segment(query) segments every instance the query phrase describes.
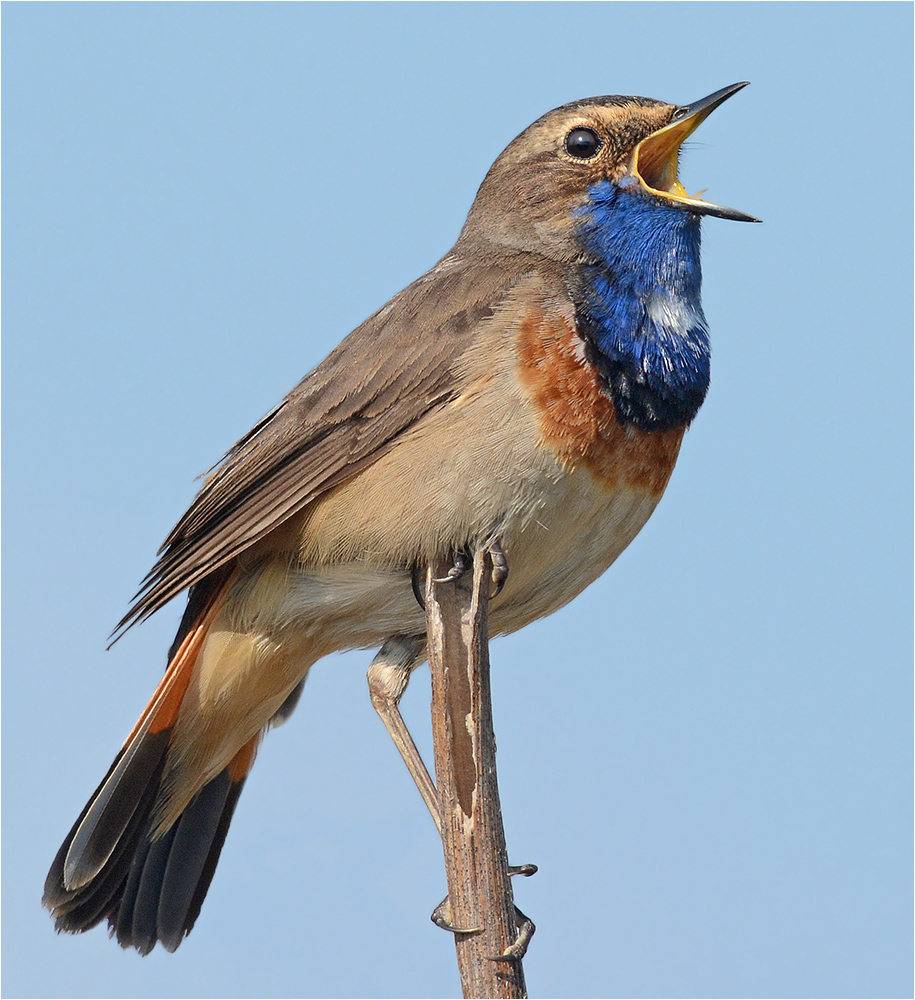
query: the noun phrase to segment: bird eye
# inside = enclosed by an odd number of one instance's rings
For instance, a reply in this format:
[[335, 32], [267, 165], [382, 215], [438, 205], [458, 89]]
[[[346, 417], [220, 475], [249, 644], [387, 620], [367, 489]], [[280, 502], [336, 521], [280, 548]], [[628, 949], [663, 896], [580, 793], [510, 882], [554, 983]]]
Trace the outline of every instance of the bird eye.
[[598, 152], [602, 145], [602, 141], [596, 132], [590, 128], [580, 127], [570, 131], [565, 140], [565, 149], [571, 156], [584, 159], [593, 157]]
[[676, 109], [671, 117], [671, 122], [677, 121], [687, 115], [689, 108], [685, 106]]

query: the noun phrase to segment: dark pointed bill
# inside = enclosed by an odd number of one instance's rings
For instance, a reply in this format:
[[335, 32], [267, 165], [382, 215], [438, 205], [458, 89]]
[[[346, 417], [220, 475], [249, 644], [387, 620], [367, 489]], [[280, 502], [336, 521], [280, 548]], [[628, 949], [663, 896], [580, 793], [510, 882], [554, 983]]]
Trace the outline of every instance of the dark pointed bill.
[[698, 214], [714, 216], [735, 221], [758, 222], [762, 220], [736, 210], [708, 202], [696, 196], [690, 196], [677, 177], [680, 146], [716, 108], [748, 83], [742, 82], [725, 87], [694, 103], [677, 108], [669, 124], [640, 142], [634, 149], [630, 168], [631, 174], [646, 191], [678, 206]]

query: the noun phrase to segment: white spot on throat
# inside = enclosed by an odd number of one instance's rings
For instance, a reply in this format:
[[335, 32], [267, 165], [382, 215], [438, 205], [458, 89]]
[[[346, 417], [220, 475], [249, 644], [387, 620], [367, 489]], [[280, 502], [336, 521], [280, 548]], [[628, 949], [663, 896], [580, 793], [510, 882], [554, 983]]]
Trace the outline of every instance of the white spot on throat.
[[663, 293], [655, 293], [645, 298], [645, 307], [648, 318], [674, 335], [686, 336], [692, 331], [698, 329], [707, 330], [706, 321], [700, 307], [688, 299]]

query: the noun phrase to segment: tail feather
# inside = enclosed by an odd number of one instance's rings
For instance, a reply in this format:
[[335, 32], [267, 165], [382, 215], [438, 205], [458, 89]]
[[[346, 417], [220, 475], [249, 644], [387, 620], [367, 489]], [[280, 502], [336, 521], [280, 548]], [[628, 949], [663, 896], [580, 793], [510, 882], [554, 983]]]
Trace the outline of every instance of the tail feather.
[[208, 628], [225, 597], [224, 577], [206, 599], [191, 595], [198, 614], [182, 623], [167, 672], [136, 726], [58, 852], [46, 880], [43, 905], [52, 911], [58, 931], [77, 933], [88, 930], [106, 918], [119, 943], [146, 955], [158, 942], [173, 952], [194, 925], [209, 888], [241, 790], [254, 760], [261, 733], [256, 734], [221, 772], [201, 787], [167, 830], [161, 827], [162, 796], [167, 796], [168, 752], [173, 727]]
[[100, 785], [70, 836], [63, 862], [62, 883], [66, 890], [76, 890], [88, 884], [99, 874], [122, 839], [131, 819], [147, 789], [161, 778], [161, 769], [169, 745], [170, 731], [187, 688], [209, 625], [222, 604], [224, 590], [220, 589], [210, 599], [196, 622], [188, 628], [151, 700], [115, 761], [104, 782]]
[[[196, 922], [219, 858], [236, 805], [247, 776], [235, 762], [202, 788], [170, 829], [162, 836], [155, 835], [153, 813], [158, 783], [152, 781], [117, 846], [97, 876], [79, 889], [66, 889], [63, 878], [63, 862], [69, 844], [65, 842], [50, 872], [43, 902], [52, 911], [58, 931], [78, 933], [88, 930], [107, 918], [111, 931], [123, 947], [134, 947], [145, 956], [159, 941], [168, 951], [174, 951]], [[253, 763], [253, 742], [238, 755]]]
[[[147, 833], [132, 859], [116, 912], [110, 918], [112, 929], [122, 947], [134, 947], [142, 954], [147, 954], [158, 941], [172, 953], [193, 927], [212, 879], [247, 772], [234, 780], [229, 767], [197, 793], [176, 824], [163, 836], [153, 840]], [[253, 755], [247, 746], [242, 752], [253, 762]]]
[[98, 876], [80, 888], [67, 888], [64, 876], [64, 865], [73, 837], [81, 823], [77, 821], [61, 848], [48, 874], [42, 904], [52, 911], [58, 931], [77, 932], [87, 930], [99, 923], [107, 914], [123, 882], [123, 872], [140, 843], [144, 823], [155, 799], [157, 782], [153, 779], [148, 786], [116, 847]]
[[147, 856], [152, 845], [152, 841], [147, 836], [136, 848], [125, 880], [122, 872], [122, 892], [116, 907], [109, 915], [109, 930], [123, 948], [131, 947], [133, 940], [133, 921], [136, 901]]
[[65, 887], [63, 873], [66, 860], [72, 841], [94, 801], [119, 763], [124, 753], [123, 748], [116, 757], [102, 781], [81, 812], [57, 853], [46, 878], [42, 900], [42, 905], [46, 908], [66, 913], [74, 894]]
[[232, 786], [230, 776], [225, 772], [201, 790], [183, 814], [175, 828], [175, 835], [160, 888], [156, 894], [158, 899], [156, 921], [159, 939], [168, 951], [175, 951], [185, 933], [186, 921], [203, 872], [215, 840], [216, 831], [220, 824]]
[[63, 865], [63, 884], [67, 889], [78, 890], [93, 880], [101, 871], [119, 844], [125, 840], [125, 833], [149, 788], [156, 784], [162, 772], [169, 741], [168, 730], [153, 734], [147, 734], [133, 740], [123, 754], [107, 780], [98, 791], [81, 823], [74, 831]]
[[244, 777], [231, 785], [227, 799], [214, 834], [210, 849], [202, 869], [184, 921], [186, 934], [190, 933], [199, 915], [218, 863], [225, 840], [237, 803], [244, 786]]
[[[152, 841], [143, 853], [142, 867], [138, 888], [130, 918], [131, 930], [130, 937], [125, 941], [120, 942], [123, 947], [133, 946], [143, 955], [148, 954], [155, 945], [157, 938], [157, 916], [159, 897], [168, 861], [177, 831], [177, 824], [158, 839]], [[125, 924], [129, 915], [125, 912]]]

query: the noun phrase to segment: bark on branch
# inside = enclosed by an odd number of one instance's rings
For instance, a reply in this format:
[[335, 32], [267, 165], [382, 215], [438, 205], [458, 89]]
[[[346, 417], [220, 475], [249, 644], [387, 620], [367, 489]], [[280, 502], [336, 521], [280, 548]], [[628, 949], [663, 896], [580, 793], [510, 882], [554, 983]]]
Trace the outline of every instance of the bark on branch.
[[472, 570], [456, 581], [436, 582], [448, 572], [448, 565], [432, 566], [427, 571], [426, 601], [429, 659], [432, 678], [432, 715], [436, 780], [441, 802], [442, 833], [450, 905], [444, 909], [445, 921], [464, 932], [454, 934], [464, 998], [523, 998], [527, 996], [520, 958], [496, 960], [518, 940], [517, 912], [514, 906], [496, 778], [495, 743], [492, 723], [488, 646], [488, 595], [491, 587], [492, 561], [487, 551], [476, 551]]

